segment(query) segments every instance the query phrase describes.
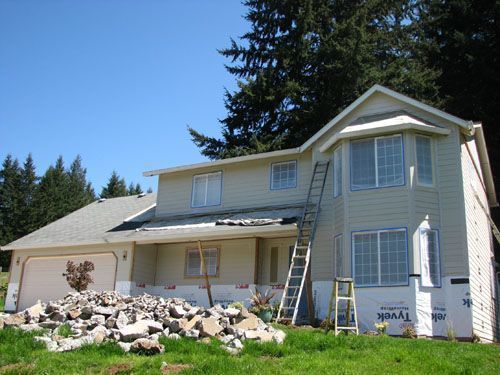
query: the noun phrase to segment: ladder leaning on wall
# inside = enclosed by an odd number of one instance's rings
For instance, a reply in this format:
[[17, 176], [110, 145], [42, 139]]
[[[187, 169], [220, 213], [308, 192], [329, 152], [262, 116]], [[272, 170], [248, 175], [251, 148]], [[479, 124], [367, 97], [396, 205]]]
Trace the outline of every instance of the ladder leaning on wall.
[[330, 162], [328, 161], [317, 161], [314, 166], [307, 197], [301, 219], [299, 223], [298, 232], [291, 260], [289, 271], [280, 304], [277, 317], [277, 321], [286, 323], [295, 324], [297, 319], [297, 315], [306, 277], [309, 271], [310, 255], [313, 242], [325, 184]]

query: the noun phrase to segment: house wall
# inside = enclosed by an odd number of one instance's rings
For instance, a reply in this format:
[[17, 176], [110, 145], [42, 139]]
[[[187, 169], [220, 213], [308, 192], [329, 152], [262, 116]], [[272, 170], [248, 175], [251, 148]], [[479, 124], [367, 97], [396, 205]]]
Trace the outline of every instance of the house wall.
[[[304, 202], [306, 198], [311, 170], [311, 152], [307, 153], [269, 159], [246, 162], [212, 168], [203, 168], [195, 171], [187, 171], [163, 175], [159, 175], [158, 196], [156, 215], [160, 217], [181, 214], [185, 214], [242, 208], [251, 208], [275, 205], [299, 203]], [[201, 208], [191, 208], [191, 199], [193, 175], [207, 173], [217, 171], [223, 171], [221, 205]], [[296, 188], [277, 190], [270, 190], [270, 169], [272, 163], [297, 159], [298, 163], [297, 169], [298, 177]]]
[[157, 257], [158, 252], [156, 243], [149, 245], [137, 245], [134, 250], [133, 263], [132, 282], [139, 284], [145, 284], [154, 285], [155, 275], [156, 271]]
[[462, 139], [462, 162], [461, 166], [464, 179], [464, 191], [466, 215], [466, 228], [468, 253], [470, 291], [472, 303], [473, 331], [484, 340], [490, 341], [494, 339], [496, 326], [495, 317], [494, 282], [495, 278], [491, 259], [494, 257], [493, 250], [491, 232], [487, 217], [485, 213], [480, 206], [475, 195], [478, 195], [484, 207], [488, 207], [487, 198], [482, 182], [482, 176], [475, 141], [471, 139]]
[[23, 266], [28, 257], [57, 256], [83, 254], [101, 253], [110, 252], [114, 253], [117, 259], [117, 265], [115, 289], [126, 294], [130, 293], [132, 265], [132, 257], [133, 243], [123, 243], [121, 244], [107, 244], [83, 246], [77, 246], [54, 248], [44, 248], [33, 250], [15, 250], [12, 255], [12, 264], [9, 284], [6, 299], [5, 311], [14, 311], [16, 308], [16, 303], [21, 282], [23, 270]]

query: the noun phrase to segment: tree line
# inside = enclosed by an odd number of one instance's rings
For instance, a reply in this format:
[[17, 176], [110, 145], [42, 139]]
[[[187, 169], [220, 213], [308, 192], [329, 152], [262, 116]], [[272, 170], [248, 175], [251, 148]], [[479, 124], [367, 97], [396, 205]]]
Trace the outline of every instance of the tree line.
[[495, 0], [245, 0], [244, 5], [248, 8], [244, 17], [249, 23], [249, 30], [219, 52], [229, 60], [227, 69], [236, 79], [239, 88], [233, 91], [226, 90], [224, 95], [227, 114], [220, 122], [222, 138], [214, 138], [189, 128], [193, 141], [210, 160], [299, 146], [374, 84], [378, 83], [465, 119], [483, 121], [490, 155], [496, 177], [496, 187], [500, 187], [500, 129], [495, 123], [500, 117], [500, 87], [498, 35], [499, 3]]
[[[111, 198], [123, 196], [141, 194], [143, 191], [140, 185], [131, 183], [127, 186], [124, 178], [120, 177], [117, 172], [113, 171], [106, 185], [102, 188], [101, 193], [97, 196], [91, 183], [87, 178], [87, 170], [83, 167], [81, 156], [77, 156], [67, 168], [61, 155], [53, 165], [49, 166], [42, 176], [37, 175], [34, 161], [30, 153], [22, 164], [10, 155], [6, 156], [0, 169], [0, 246], [7, 244], [72, 212], [92, 202], [98, 198]], [[0, 267], [8, 267], [10, 260], [10, 252], [0, 252]]]

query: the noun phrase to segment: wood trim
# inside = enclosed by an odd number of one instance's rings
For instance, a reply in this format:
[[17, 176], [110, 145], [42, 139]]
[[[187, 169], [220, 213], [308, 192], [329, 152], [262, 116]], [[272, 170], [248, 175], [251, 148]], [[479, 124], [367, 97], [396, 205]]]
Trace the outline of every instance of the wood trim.
[[129, 281], [132, 282], [133, 275], [135, 270], [134, 271], [135, 265], [135, 258], [136, 248], [136, 244], [135, 240], [132, 244], [131, 253], [131, 264], [129, 270]]
[[462, 138], [468, 154], [472, 164], [478, 177], [484, 192], [487, 196], [488, 195], [487, 190], [482, 177], [482, 174], [476, 164], [476, 162], [472, 154], [468, 144], [467, 140], [463, 134], [462, 133]]
[[260, 249], [260, 238], [256, 237], [255, 240], [255, 254], [254, 273], [254, 284], [256, 285], [258, 284], [259, 274], [259, 269]]
[[115, 271], [113, 285], [116, 290], [116, 283], [118, 264], [118, 258], [113, 250], [108, 252], [82, 253], [67, 254], [59, 255], [46, 255], [48, 256], [40, 255], [42, 256], [37, 255], [27, 256], [23, 262], [22, 265], [21, 275], [19, 285], [16, 302], [16, 307], [15, 311], [18, 312], [19, 306], [19, 302], [21, 297], [22, 287], [24, 276], [25, 268], [28, 261], [34, 258], [44, 258], [42, 259], [59, 258], [76, 256], [93, 255], [107, 255], [111, 254], [115, 259], [116, 263], [115, 264]]
[[153, 281], [153, 285], [156, 285], [158, 267], [159, 253], [158, 244], [154, 244], [156, 253], [156, 261], [155, 265]]
[[[11, 259], [9, 266], [9, 272], [7, 284], [10, 284], [12, 275], [12, 271], [15, 255], [15, 250], [12, 250]], [[8, 285], [7, 286], [8, 288]]]

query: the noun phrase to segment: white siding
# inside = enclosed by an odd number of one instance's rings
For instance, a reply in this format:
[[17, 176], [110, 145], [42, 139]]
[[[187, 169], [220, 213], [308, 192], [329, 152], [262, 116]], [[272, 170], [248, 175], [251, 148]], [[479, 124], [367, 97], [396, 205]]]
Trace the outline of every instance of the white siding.
[[[468, 253], [470, 290], [473, 303], [472, 307], [473, 327], [475, 333], [485, 340], [490, 341], [494, 340], [495, 329], [494, 310], [495, 306], [494, 299], [493, 279], [491, 258], [493, 257], [493, 249], [491, 241], [491, 233], [487, 217], [474, 196], [476, 191], [484, 206], [488, 207], [486, 195], [481, 183], [480, 169], [477, 157], [475, 142], [472, 140], [467, 143], [472, 154], [471, 158], [464, 142], [462, 146], [462, 171], [464, 178], [464, 185]], [[473, 163], [474, 158], [478, 168], [477, 172]]]

